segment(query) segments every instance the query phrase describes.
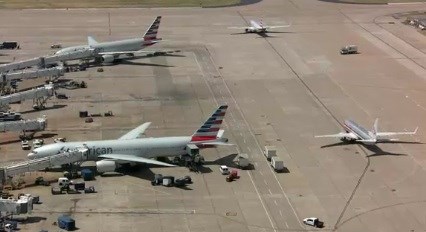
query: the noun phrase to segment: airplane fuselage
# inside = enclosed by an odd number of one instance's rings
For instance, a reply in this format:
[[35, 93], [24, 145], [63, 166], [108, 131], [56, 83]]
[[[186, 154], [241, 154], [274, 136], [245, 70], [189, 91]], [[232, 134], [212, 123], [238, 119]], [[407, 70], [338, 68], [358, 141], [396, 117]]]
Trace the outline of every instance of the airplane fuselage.
[[102, 140], [96, 141], [74, 142], [69, 142], [50, 144], [34, 149], [28, 156], [29, 159], [37, 159], [58, 154], [62, 151], [85, 147], [89, 150], [87, 156], [88, 160], [98, 160], [98, 156], [106, 154], [113, 154], [132, 155], [147, 158], [151, 158], [165, 156], [177, 156], [186, 154], [186, 148], [187, 144], [191, 143], [191, 137], [187, 136], [182, 136], [180, 137], [145, 138], [128, 140]]
[[370, 131], [367, 130], [353, 121], [351, 120], [345, 120], [344, 125], [345, 131], [349, 133], [352, 133], [358, 137], [359, 138], [345, 138], [345, 140], [354, 141], [358, 140], [373, 141], [371, 142], [362, 142], [368, 144], [375, 143], [376, 139], [377, 138], [374, 138]]
[[246, 32], [251, 33], [263, 33], [267, 32], [267, 29], [263, 26], [261, 25], [263, 24], [256, 22], [258, 21], [251, 20], [250, 23], [250, 28], [249, 26], [246, 30]]
[[146, 41], [142, 38], [137, 38], [133, 39], [129, 39], [117, 41], [97, 43], [93, 45], [83, 45], [68, 47], [60, 50], [55, 53], [57, 55], [61, 55], [75, 52], [88, 50], [93, 49], [95, 52], [95, 54], [106, 52], [110, 52], [133, 51], [137, 51], [156, 43], [156, 41]]

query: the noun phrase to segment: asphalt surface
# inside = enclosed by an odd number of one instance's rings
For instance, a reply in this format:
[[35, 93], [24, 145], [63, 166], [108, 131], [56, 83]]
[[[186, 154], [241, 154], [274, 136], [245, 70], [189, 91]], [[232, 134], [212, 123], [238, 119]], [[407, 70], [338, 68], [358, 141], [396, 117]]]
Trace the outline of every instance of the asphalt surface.
[[[173, 56], [132, 59], [116, 65], [104, 66], [102, 74], [91, 68], [84, 72], [69, 73], [65, 77], [88, 83], [88, 89], [60, 90], [70, 96], [69, 100], [49, 100], [52, 109], [42, 112], [27, 112], [24, 117], [29, 118], [47, 114], [49, 122], [47, 137], [66, 137], [71, 141], [116, 138], [147, 120], [154, 123], [147, 131], [148, 136], [190, 135], [221, 103], [230, 105], [225, 121], [226, 136], [237, 146], [203, 150], [207, 163], [199, 174], [191, 173], [185, 168], [140, 167], [129, 173], [97, 178], [87, 184], [95, 186], [99, 193], [91, 194], [51, 196], [48, 187], [30, 187], [20, 190], [40, 195], [44, 204], [36, 206], [28, 224], [21, 224], [21, 231], [32, 231], [43, 228], [54, 231], [53, 221], [62, 213], [72, 214], [80, 231], [138, 231], [142, 228], [152, 231], [295, 231], [318, 230], [301, 224], [304, 217], [318, 217], [325, 221], [324, 231], [417, 231], [426, 229], [425, 193], [426, 185], [424, 135], [425, 100], [424, 96], [425, 38], [413, 28], [402, 24], [391, 14], [426, 9], [425, 4], [410, 4], [377, 6], [332, 4], [318, 1], [282, 1], [268, 0], [252, 5], [219, 9], [179, 8], [167, 9], [102, 9], [2, 11], [1, 18], [17, 18], [12, 22], [0, 19], [0, 27], [4, 32], [3, 39], [20, 41], [22, 50], [5, 52], [9, 56], [0, 56], [0, 62], [23, 59], [50, 53], [49, 45], [60, 42], [65, 46], [84, 44], [88, 34], [101, 41], [139, 36], [156, 15], [164, 16], [159, 32], [165, 41], [151, 49], [181, 49], [183, 53]], [[376, 118], [380, 118], [380, 131], [410, 131], [419, 126], [418, 135], [401, 137], [404, 143], [390, 143], [367, 147], [355, 144], [343, 144], [334, 139], [316, 139], [314, 135], [342, 132], [341, 121], [350, 117], [369, 129]], [[231, 161], [237, 152], [249, 154], [254, 169], [240, 171], [241, 178], [228, 184], [219, 172], [219, 164], [233, 165]], [[277, 30], [268, 37], [251, 34], [239, 34], [227, 27], [246, 25], [249, 19], [260, 19], [270, 25], [291, 23], [291, 27]], [[21, 150], [15, 133], [0, 134], [1, 157], [4, 162], [24, 160], [26, 152]], [[151, 186], [150, 181], [154, 173], [182, 176], [190, 174], [195, 182], [186, 189]], [[286, 173], [275, 173], [261, 152], [265, 145], [275, 145], [279, 156], [285, 161]], [[109, 118], [95, 118], [94, 123], [88, 124], [78, 117], [78, 111], [83, 109], [96, 114], [112, 110], [116, 116]], [[356, 43], [360, 54], [344, 56], [339, 54], [340, 46]], [[29, 184], [38, 174], [54, 179], [55, 174], [33, 173], [24, 177]], [[33, 102], [12, 106], [17, 111], [29, 111]], [[108, 12], [111, 16], [111, 27], [108, 26]]]

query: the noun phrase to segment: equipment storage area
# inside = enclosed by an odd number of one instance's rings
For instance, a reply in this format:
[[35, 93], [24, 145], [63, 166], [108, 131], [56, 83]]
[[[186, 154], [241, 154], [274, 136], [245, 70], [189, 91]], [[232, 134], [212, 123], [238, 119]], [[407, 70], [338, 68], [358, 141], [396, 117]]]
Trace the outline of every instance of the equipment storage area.
[[275, 156], [271, 158], [271, 165], [276, 172], [282, 172], [284, 170], [284, 166], [283, 162], [280, 158]]
[[264, 153], [264, 154], [268, 161], [270, 161], [272, 157], [276, 156], [276, 147], [274, 146], [265, 146]]
[[68, 216], [64, 215], [58, 217], [58, 224], [59, 228], [64, 229], [68, 231], [75, 230], [75, 220]]

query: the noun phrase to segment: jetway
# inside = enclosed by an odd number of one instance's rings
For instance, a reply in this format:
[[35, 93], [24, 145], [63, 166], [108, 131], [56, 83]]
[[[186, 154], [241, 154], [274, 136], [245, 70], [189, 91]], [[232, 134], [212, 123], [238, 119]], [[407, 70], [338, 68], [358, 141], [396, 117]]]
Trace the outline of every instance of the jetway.
[[29, 79], [43, 77], [56, 77], [63, 76], [65, 72], [65, 69], [61, 66], [57, 67], [49, 68], [45, 69], [29, 70], [15, 71], [17, 72], [3, 74], [1, 79], [3, 83], [23, 79]]
[[53, 84], [49, 84], [42, 87], [33, 89], [26, 91], [16, 93], [4, 96], [0, 96], [0, 111], [6, 111], [8, 108], [9, 104], [13, 103], [17, 103], [23, 101], [31, 99], [33, 100], [33, 104], [39, 108], [43, 108], [47, 100], [55, 94], [55, 92]]
[[26, 134], [26, 132], [31, 132], [30, 138], [35, 132], [40, 131], [44, 131], [47, 126], [47, 120], [44, 116], [43, 118], [34, 119], [17, 121], [4, 122], [0, 122], [0, 132], [7, 132], [9, 131], [22, 132], [24, 137]]
[[53, 64], [57, 62], [61, 62], [71, 60], [83, 59], [87, 59], [92, 57], [97, 53], [93, 48], [89, 50], [77, 51], [65, 54], [59, 55], [53, 55], [42, 57], [34, 58], [32, 59], [5, 64], [0, 65], [0, 73], [5, 73], [10, 71], [23, 69], [31, 67], [45, 68], [47, 66]]
[[5, 183], [6, 180], [15, 176], [29, 172], [39, 171], [50, 167], [59, 166], [72, 163], [86, 161], [88, 158], [88, 148], [83, 147], [68, 151], [64, 151], [56, 155], [22, 162], [16, 164], [12, 164], [8, 166], [0, 168], [0, 175], [1, 183]]

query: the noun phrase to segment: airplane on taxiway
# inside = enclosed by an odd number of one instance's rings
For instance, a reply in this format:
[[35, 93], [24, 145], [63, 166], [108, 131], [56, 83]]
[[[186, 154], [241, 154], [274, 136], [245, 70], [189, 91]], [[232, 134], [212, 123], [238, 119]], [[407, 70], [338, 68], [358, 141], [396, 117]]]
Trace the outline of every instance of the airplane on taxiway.
[[345, 131], [337, 134], [325, 135], [318, 135], [314, 137], [318, 138], [327, 137], [339, 138], [343, 141], [348, 142], [359, 142], [368, 145], [377, 144], [375, 143], [394, 141], [398, 141], [398, 139], [390, 138], [386, 138], [388, 137], [398, 135], [413, 135], [417, 133], [418, 127], [412, 132], [378, 132], [378, 119], [376, 119], [374, 123], [372, 131], [369, 131], [356, 123], [352, 120], [345, 120], [343, 126]]

